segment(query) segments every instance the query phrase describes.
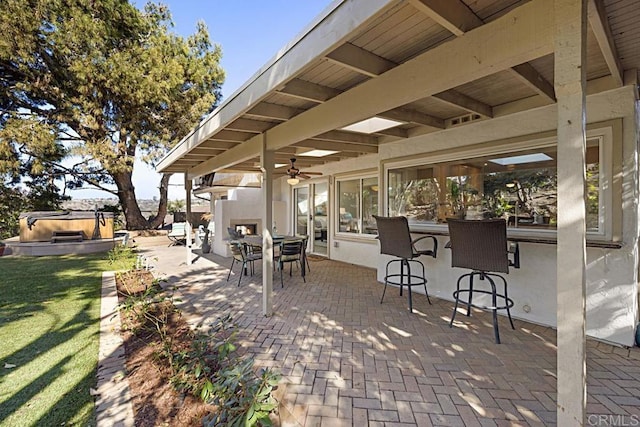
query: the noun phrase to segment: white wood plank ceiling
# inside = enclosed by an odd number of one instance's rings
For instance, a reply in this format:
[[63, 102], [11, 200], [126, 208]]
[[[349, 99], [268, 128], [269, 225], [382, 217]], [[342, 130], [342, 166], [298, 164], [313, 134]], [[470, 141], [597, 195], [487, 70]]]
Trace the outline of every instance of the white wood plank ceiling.
[[[317, 20], [308, 31], [217, 109], [191, 134], [186, 136], [159, 164], [158, 171], [186, 173], [192, 178], [216, 171], [259, 171], [260, 133], [266, 133], [277, 163], [285, 162], [302, 147], [336, 150], [336, 154], [321, 158], [298, 158], [297, 166], [307, 168], [342, 159], [376, 152], [380, 144], [455, 126], [467, 126], [474, 122], [555, 102], [553, 83], [553, 53], [546, 45], [549, 31], [539, 28], [546, 25], [540, 16], [530, 19], [535, 37], [507, 22], [508, 16], [532, 14], [544, 15], [552, 2], [548, 0], [345, 0]], [[640, 65], [640, 6], [638, 0], [589, 0], [589, 21], [587, 77], [590, 84], [597, 82], [599, 88], [613, 88], [624, 84], [625, 73], [637, 82]], [[338, 130], [345, 125], [363, 119], [370, 114], [402, 121], [404, 125], [370, 135]], [[474, 54], [473, 49], [479, 51], [478, 61], [496, 61], [489, 66], [472, 64], [465, 66], [469, 73], [456, 69]], [[512, 41], [494, 40], [491, 32], [513, 35]], [[525, 62], [504, 66], [516, 58], [526, 58]], [[418, 79], [428, 79], [431, 74], [435, 83], [419, 83]], [[449, 68], [456, 78], [442, 78]], [[413, 92], [405, 86], [413, 81], [417, 84]], [[519, 52], [512, 44], [532, 52]], [[417, 63], [422, 66], [420, 74], [416, 74]], [[500, 49], [500, 53], [492, 54], [490, 49]], [[456, 54], [446, 53], [453, 48]]]

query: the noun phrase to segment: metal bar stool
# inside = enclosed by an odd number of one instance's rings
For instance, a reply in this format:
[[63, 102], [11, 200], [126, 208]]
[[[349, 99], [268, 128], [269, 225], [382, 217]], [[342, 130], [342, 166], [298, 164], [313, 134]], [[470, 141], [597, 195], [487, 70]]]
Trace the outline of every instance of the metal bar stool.
[[[448, 245], [452, 252], [452, 267], [458, 267], [471, 269], [471, 273], [465, 273], [459, 277], [453, 297], [456, 302], [450, 322], [451, 328], [457, 312], [458, 304], [463, 304], [467, 306], [467, 316], [471, 316], [471, 307], [492, 311], [495, 342], [500, 345], [500, 339], [497, 314], [497, 310], [506, 310], [512, 329], [515, 329], [509, 309], [515, 304], [508, 296], [506, 279], [498, 273], [508, 274], [510, 266], [519, 269], [519, 249], [517, 243], [513, 246], [513, 252], [507, 244], [506, 221], [502, 219], [480, 220], [465, 220], [449, 218], [448, 222], [450, 241]], [[491, 305], [482, 305], [473, 302], [473, 293], [487, 294], [491, 296]], [[476, 276], [482, 281], [487, 281], [490, 289], [474, 289], [474, 280]], [[496, 279], [501, 280], [503, 287], [502, 294], [497, 290]], [[464, 286], [462, 281], [468, 277], [468, 286]], [[514, 255], [514, 260], [509, 259], [510, 252]]]
[[[385, 273], [385, 285], [381, 300], [382, 304], [386, 291], [387, 285], [392, 284], [400, 287], [400, 295], [402, 295], [404, 285], [408, 288], [409, 309], [412, 313], [412, 294], [411, 287], [416, 286], [423, 286], [429, 303], [431, 304], [426, 286], [427, 282], [424, 264], [416, 258], [424, 255], [436, 258], [438, 245], [436, 237], [429, 235], [412, 240], [407, 218], [403, 216], [395, 217], [384, 217], [374, 215], [377, 225], [380, 244], [380, 253], [398, 257], [387, 263]], [[432, 239], [432, 249], [417, 250], [416, 243], [425, 239]], [[388, 268], [395, 263], [400, 263], [400, 273], [390, 273]], [[413, 274], [411, 268], [412, 263], [421, 268], [421, 275]]]

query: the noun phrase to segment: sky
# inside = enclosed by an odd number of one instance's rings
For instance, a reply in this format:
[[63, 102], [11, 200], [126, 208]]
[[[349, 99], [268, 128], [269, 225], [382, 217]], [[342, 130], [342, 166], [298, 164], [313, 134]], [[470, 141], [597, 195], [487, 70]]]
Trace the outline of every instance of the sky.
[[[221, 61], [221, 65], [227, 76], [222, 88], [223, 101], [241, 86], [262, 66], [275, 56], [277, 52], [309, 25], [309, 23], [334, 1], [332, 0], [162, 0], [170, 9], [175, 26], [172, 30], [185, 37], [195, 32], [197, 22], [203, 20], [207, 25], [211, 41], [221, 46], [223, 55]], [[152, 199], [159, 196], [158, 188], [160, 180], [160, 175], [143, 163], [138, 162], [134, 167], [133, 181], [138, 199]], [[170, 180], [169, 199], [185, 199], [184, 176], [176, 173]], [[107, 198], [111, 195], [103, 191], [88, 189], [66, 192], [74, 198]], [[131, 2], [141, 9], [146, 2], [136, 0]]]

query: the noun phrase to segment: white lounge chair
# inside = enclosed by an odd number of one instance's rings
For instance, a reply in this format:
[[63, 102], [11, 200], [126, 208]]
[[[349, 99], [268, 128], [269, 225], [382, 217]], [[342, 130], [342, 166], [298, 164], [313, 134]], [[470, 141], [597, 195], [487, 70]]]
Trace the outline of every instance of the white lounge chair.
[[167, 235], [171, 242], [168, 246], [182, 245], [186, 245], [186, 223], [182, 222], [172, 223], [172, 229]]

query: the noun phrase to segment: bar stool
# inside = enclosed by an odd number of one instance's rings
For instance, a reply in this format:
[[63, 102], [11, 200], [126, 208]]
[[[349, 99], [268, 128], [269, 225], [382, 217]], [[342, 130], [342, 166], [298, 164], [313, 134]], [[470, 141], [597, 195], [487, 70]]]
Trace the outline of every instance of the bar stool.
[[[412, 240], [407, 218], [403, 216], [393, 217], [385, 217], [374, 215], [377, 225], [380, 244], [380, 253], [397, 257], [387, 263], [385, 273], [385, 284], [381, 300], [382, 304], [386, 292], [387, 284], [395, 285], [400, 287], [400, 295], [402, 295], [404, 285], [408, 288], [409, 309], [412, 313], [412, 294], [411, 287], [416, 286], [423, 286], [429, 303], [431, 304], [426, 286], [427, 282], [424, 264], [416, 258], [424, 255], [436, 258], [437, 254], [438, 244], [436, 237], [428, 235]], [[432, 249], [416, 250], [416, 243], [425, 239], [432, 239]], [[400, 273], [389, 273], [389, 267], [395, 263], [400, 263]], [[421, 268], [422, 275], [412, 274], [411, 267], [412, 262]]]
[[[455, 301], [455, 305], [450, 323], [451, 328], [457, 312], [458, 304], [463, 304], [467, 306], [467, 316], [471, 315], [471, 307], [492, 311], [495, 342], [500, 345], [500, 339], [497, 314], [497, 310], [506, 310], [512, 329], [515, 329], [509, 309], [515, 304], [508, 296], [506, 279], [498, 273], [508, 274], [509, 267], [520, 268], [518, 243], [513, 244], [512, 248], [507, 244], [506, 221], [502, 219], [480, 220], [464, 220], [451, 218], [447, 220], [450, 238], [448, 246], [452, 252], [452, 267], [458, 267], [471, 269], [471, 273], [465, 273], [459, 277], [453, 297]], [[487, 294], [491, 296], [491, 305], [482, 305], [473, 303], [473, 293]], [[483, 289], [474, 289], [474, 279], [476, 275], [482, 281], [487, 280], [491, 290]], [[501, 279], [503, 286], [503, 292], [499, 294], [495, 282], [496, 278]], [[461, 284], [465, 278], [469, 279], [466, 287]], [[513, 261], [508, 258], [511, 252], [514, 257]]]

